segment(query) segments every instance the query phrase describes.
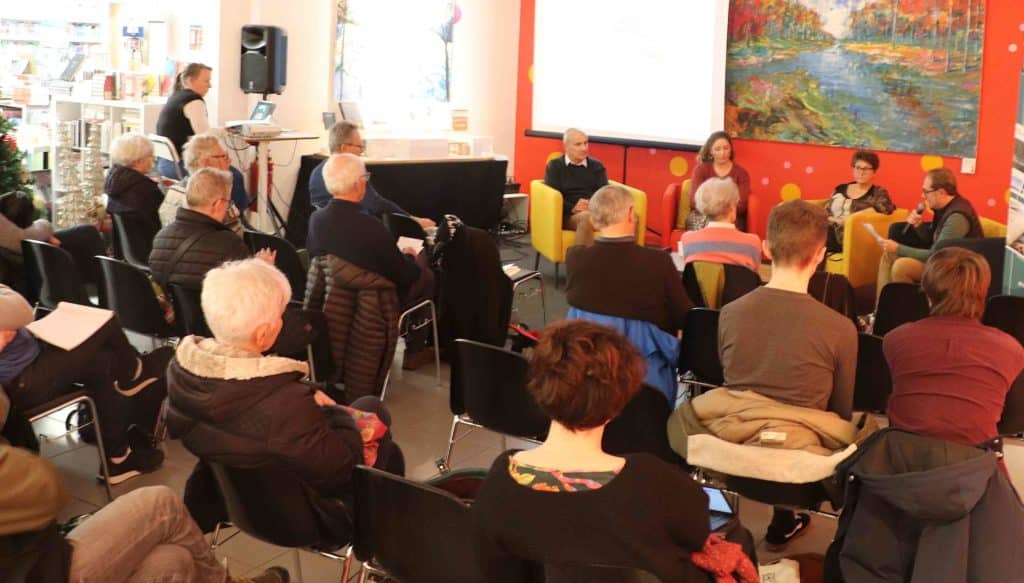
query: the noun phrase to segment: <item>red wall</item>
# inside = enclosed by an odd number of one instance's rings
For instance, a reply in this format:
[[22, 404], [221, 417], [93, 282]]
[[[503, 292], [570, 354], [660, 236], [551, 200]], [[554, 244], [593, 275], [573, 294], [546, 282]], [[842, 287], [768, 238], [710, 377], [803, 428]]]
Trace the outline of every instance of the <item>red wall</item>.
[[[976, 175], [960, 175], [960, 159], [882, 152], [877, 182], [888, 188], [898, 206], [909, 208], [919, 203], [923, 171], [940, 163], [956, 172], [960, 189], [972, 202], [981, 215], [1006, 222], [1018, 86], [1024, 52], [1024, 0], [989, 0], [987, 6]], [[789, 194], [798, 192], [805, 198], [825, 198], [836, 184], [850, 180], [850, 149], [736, 139], [736, 159], [751, 175], [753, 194], [765, 201], [762, 216], [753, 218], [756, 230], [762, 234], [768, 210], [780, 200], [783, 186]], [[592, 143], [589, 154], [603, 161], [612, 180], [623, 180], [624, 150], [628, 183], [647, 192], [653, 219], [660, 213], [657, 202], [667, 184], [688, 178], [694, 165], [695, 153]], [[535, 0], [521, 0], [521, 15], [518, 69], [515, 155], [516, 177], [527, 192], [529, 180], [541, 178], [548, 156], [561, 150], [561, 140], [527, 137], [523, 133], [530, 128], [532, 109], [532, 91], [530, 72], [533, 61], [533, 31]], [[597, 87], [582, 87], [582, 95]]]

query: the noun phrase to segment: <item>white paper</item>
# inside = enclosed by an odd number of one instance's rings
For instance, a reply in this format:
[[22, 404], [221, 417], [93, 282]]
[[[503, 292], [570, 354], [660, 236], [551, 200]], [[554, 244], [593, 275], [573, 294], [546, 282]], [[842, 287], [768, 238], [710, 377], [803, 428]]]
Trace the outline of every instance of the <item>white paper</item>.
[[66, 302], [60, 302], [55, 310], [43, 318], [30, 323], [26, 327], [36, 338], [68, 351], [73, 350], [94, 334], [113, 317], [114, 311]]
[[864, 228], [869, 231], [876, 240], [876, 241], [880, 241], [884, 238], [880, 236], [873, 225], [869, 223], [863, 223]]
[[406, 248], [412, 248], [418, 256], [423, 247], [424, 243], [422, 239], [400, 236], [396, 243], [399, 250], [403, 250]]

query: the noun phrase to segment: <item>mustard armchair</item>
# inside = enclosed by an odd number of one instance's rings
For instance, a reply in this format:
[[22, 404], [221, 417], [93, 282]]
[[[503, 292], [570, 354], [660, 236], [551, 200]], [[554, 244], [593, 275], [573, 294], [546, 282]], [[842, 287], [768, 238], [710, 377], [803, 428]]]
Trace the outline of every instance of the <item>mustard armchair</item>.
[[[881, 214], [871, 208], [848, 215], [844, 222], [843, 241], [843, 252], [829, 255], [826, 260], [826, 272], [845, 275], [853, 288], [877, 284], [878, 270], [882, 251], [874, 238], [864, 225], [871, 224], [879, 235], [886, 237], [891, 223], [905, 221], [909, 213], [906, 209], [897, 209], [890, 215]], [[824, 206], [828, 203], [827, 198], [807, 201]]]
[[[541, 180], [532, 180], [530, 189], [529, 212], [531, 243], [537, 253], [535, 260], [535, 269], [539, 268], [539, 260], [542, 255], [555, 264], [556, 286], [558, 281], [558, 265], [565, 262], [565, 251], [575, 243], [575, 231], [562, 229], [562, 204], [563, 198], [561, 192], [547, 185]], [[644, 191], [617, 182], [612, 181], [608, 183], [625, 187], [633, 196], [638, 231], [637, 244], [643, 247], [645, 238], [647, 211], [647, 198]]]
[[998, 237], [1005, 239], [1007, 232], [1007, 226], [1004, 224], [994, 220], [983, 217], [979, 217], [983, 233], [983, 237], [988, 238]]

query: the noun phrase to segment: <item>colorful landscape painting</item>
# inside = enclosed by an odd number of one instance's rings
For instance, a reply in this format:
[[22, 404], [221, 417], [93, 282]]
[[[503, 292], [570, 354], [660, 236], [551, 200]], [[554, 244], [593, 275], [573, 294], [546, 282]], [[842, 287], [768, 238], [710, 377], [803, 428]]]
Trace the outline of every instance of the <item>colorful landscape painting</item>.
[[726, 129], [734, 135], [746, 138], [974, 158], [976, 149], [985, 8], [985, 0], [732, 0], [730, 8], [726, 101]]

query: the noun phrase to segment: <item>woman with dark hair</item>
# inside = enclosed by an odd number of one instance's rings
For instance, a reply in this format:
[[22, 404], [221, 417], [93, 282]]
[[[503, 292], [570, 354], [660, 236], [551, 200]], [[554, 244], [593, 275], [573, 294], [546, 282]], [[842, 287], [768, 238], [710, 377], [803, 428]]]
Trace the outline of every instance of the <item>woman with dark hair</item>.
[[883, 187], [873, 183], [879, 166], [879, 156], [871, 151], [859, 150], [853, 154], [851, 162], [854, 181], [837, 185], [826, 206], [830, 225], [826, 246], [827, 251], [837, 253], [842, 251], [843, 228], [846, 217], [853, 213], [872, 208], [881, 214], [891, 214], [895, 208], [888, 191]]
[[[211, 80], [212, 68], [200, 63], [189, 63], [176, 77], [174, 91], [168, 99], [157, 120], [156, 133], [169, 139], [173, 144], [181, 160], [185, 142], [193, 135], [206, 132], [210, 129], [204, 98], [212, 86]], [[162, 158], [157, 161], [161, 175], [172, 177], [179, 175], [171, 161]], [[180, 165], [181, 176], [185, 174], [184, 166]]]
[[690, 190], [690, 212], [686, 221], [686, 230], [697, 230], [705, 227], [709, 219], [697, 209], [695, 194], [702, 183], [710, 178], [717, 177], [730, 177], [737, 186], [740, 194], [737, 210], [736, 228], [746, 232], [747, 216], [747, 206], [751, 189], [749, 174], [745, 169], [734, 162], [734, 152], [732, 140], [726, 131], [716, 131], [711, 134], [699, 151], [697, 157], [697, 165], [692, 172]]
[[645, 453], [618, 457], [605, 453], [600, 446], [606, 426], [638, 392], [645, 373], [644, 360], [630, 342], [614, 330], [582, 319], [555, 323], [545, 329], [531, 359], [529, 389], [541, 410], [552, 419], [546, 441], [534, 450], [504, 452], [495, 462], [474, 503], [477, 531], [477, 558], [489, 582], [529, 582], [537, 563], [558, 570], [595, 563], [647, 570], [665, 581], [708, 581], [708, 575], [691, 563], [691, 554], [702, 550], [710, 534], [708, 498], [699, 485], [680, 469]]
[[997, 329], [980, 323], [991, 277], [989, 265], [981, 255], [963, 248], [949, 247], [932, 254], [925, 266], [921, 283], [930, 305], [931, 317], [899, 326], [884, 336], [883, 350], [891, 372], [893, 387], [887, 410], [891, 426], [966, 445], [976, 445], [998, 436], [997, 423], [1001, 417], [1009, 388], [1024, 368], [1024, 349], [1015, 338]]

